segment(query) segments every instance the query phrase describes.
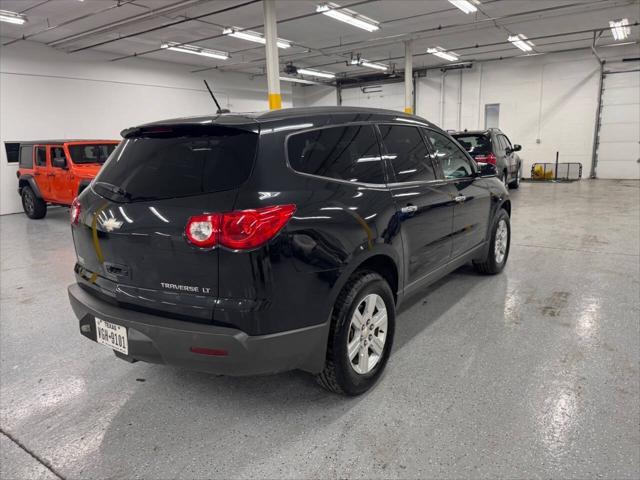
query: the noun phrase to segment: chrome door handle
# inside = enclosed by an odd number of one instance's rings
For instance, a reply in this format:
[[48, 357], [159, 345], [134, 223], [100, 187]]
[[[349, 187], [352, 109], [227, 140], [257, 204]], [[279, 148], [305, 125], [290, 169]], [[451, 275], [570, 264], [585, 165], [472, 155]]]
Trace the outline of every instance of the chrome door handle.
[[462, 195], [458, 195], [460, 196], [456, 196], [454, 199], [456, 202], [461, 203], [465, 201], [466, 200], [466, 196]]
[[401, 208], [401, 212], [404, 213], [415, 213], [418, 209], [418, 207], [414, 205], [408, 205], [406, 206]]

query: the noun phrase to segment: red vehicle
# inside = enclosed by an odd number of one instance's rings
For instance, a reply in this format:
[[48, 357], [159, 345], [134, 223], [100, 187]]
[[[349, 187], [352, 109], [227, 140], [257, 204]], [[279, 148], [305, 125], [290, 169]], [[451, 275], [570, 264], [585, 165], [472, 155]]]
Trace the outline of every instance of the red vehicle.
[[24, 211], [30, 219], [42, 219], [46, 214], [48, 204], [69, 206], [80, 192], [86, 188], [99, 171], [102, 165], [118, 144], [116, 140], [52, 140], [42, 141], [21, 142], [20, 149], [18, 176], [19, 182], [18, 191], [21, 196]]

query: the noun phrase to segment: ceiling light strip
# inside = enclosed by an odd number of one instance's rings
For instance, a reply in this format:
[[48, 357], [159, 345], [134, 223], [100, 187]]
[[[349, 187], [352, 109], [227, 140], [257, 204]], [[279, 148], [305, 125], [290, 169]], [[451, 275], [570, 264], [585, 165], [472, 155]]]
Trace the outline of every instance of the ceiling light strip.
[[448, 61], [454, 62], [459, 60], [459, 56], [453, 52], [447, 51], [443, 48], [438, 46], [436, 47], [427, 49], [427, 53], [431, 54], [438, 57]]
[[375, 62], [372, 62], [365, 59], [359, 58], [354, 58], [350, 60], [349, 64], [353, 66], [360, 66], [377, 70], [383, 71], [387, 71], [389, 68], [387, 65]]
[[299, 74], [318, 77], [319, 78], [326, 78], [331, 79], [335, 78], [336, 75], [334, 73], [315, 70], [311, 69], [301, 68], [297, 68], [297, 73]]
[[450, 3], [462, 11], [466, 14], [477, 12], [478, 8], [471, 1], [465, 0], [449, 0]]
[[216, 59], [225, 60], [230, 59], [230, 54], [226, 52], [210, 49], [193, 45], [183, 44], [176, 42], [166, 42], [161, 45], [161, 48], [178, 52], [203, 56]]
[[630, 34], [629, 22], [627, 18], [624, 18], [619, 20], [613, 20], [609, 22], [613, 37], [617, 41], [625, 40]]
[[509, 36], [508, 41], [521, 50], [525, 52], [529, 52], [533, 50], [534, 44], [528, 40], [526, 36], [522, 34], [516, 34], [518, 35]]
[[28, 19], [24, 15], [14, 12], [6, 10], [0, 10], [0, 21], [2, 22], [14, 24], [18, 25], [22, 25], [26, 23]]
[[[223, 34], [233, 37], [256, 43], [266, 44], [266, 40], [264, 36], [260, 33], [248, 30], [243, 30], [237, 27], [228, 27], [223, 30]], [[291, 47], [292, 45], [290, 41], [281, 39], [277, 39], [277, 44], [278, 48], [286, 49]]]
[[333, 3], [325, 3], [317, 6], [316, 11], [336, 20], [346, 23], [358, 28], [371, 32], [376, 31], [380, 29], [379, 22], [364, 16], [352, 10], [346, 8], [342, 8], [340, 5]]

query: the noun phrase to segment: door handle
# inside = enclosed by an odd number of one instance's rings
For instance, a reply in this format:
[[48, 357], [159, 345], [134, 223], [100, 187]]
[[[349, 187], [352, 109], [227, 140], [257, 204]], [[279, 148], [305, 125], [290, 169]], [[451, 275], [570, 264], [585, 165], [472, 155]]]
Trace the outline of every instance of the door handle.
[[415, 213], [418, 209], [418, 207], [414, 205], [410, 205], [410, 204], [406, 206], [401, 208], [401, 212], [406, 214], [407, 213]]
[[53, 173], [49, 173], [51, 174], [47, 174], [47, 177], [53, 177], [56, 175]]
[[466, 196], [462, 195], [458, 195], [460, 196], [456, 196], [454, 199], [457, 203], [461, 203], [465, 201], [466, 200]]

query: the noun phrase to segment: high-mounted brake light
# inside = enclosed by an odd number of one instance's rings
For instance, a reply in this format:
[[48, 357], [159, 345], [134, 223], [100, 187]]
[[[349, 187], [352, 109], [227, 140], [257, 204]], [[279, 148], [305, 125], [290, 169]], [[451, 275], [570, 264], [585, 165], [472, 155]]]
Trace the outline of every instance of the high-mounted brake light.
[[488, 154], [490, 155], [478, 155], [474, 157], [477, 162], [487, 163], [491, 164], [496, 165], [497, 160], [496, 156], [492, 153]]
[[217, 213], [191, 217], [187, 222], [186, 235], [190, 243], [202, 248], [212, 248], [219, 245], [236, 250], [246, 250], [259, 247], [274, 237], [286, 224], [296, 210], [296, 205], [288, 205], [270, 206], [257, 209], [236, 211], [221, 214]]
[[81, 205], [78, 198], [76, 197], [73, 201], [70, 208], [70, 220], [73, 225], [78, 225], [81, 211]]

